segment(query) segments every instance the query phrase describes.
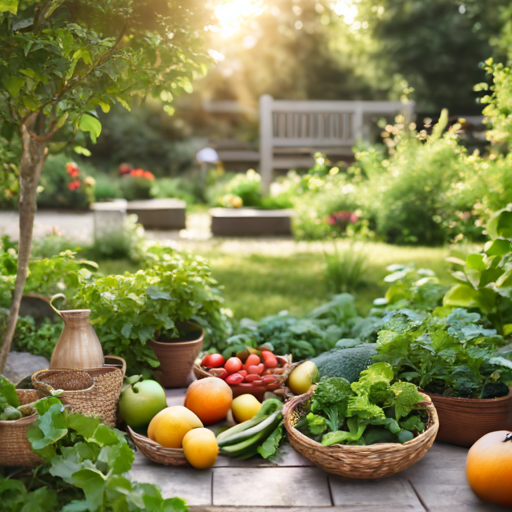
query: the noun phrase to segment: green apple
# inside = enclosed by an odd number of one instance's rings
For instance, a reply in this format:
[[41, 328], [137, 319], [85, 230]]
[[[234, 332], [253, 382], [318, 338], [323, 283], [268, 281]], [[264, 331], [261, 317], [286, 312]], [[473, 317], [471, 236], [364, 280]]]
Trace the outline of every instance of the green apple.
[[129, 386], [122, 391], [119, 403], [119, 410], [122, 418], [131, 428], [137, 428], [147, 426], [154, 416], [163, 409], [167, 407], [165, 391], [163, 387], [157, 382], [153, 380], [145, 380]]
[[293, 370], [288, 379], [288, 386], [292, 392], [296, 395], [304, 394], [309, 390], [312, 385], [318, 381], [319, 375], [316, 365], [311, 361], [306, 361]]

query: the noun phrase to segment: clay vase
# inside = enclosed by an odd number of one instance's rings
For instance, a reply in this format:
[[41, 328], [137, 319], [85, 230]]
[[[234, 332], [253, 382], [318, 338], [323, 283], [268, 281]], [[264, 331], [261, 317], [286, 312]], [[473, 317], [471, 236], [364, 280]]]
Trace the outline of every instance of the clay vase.
[[104, 366], [104, 356], [98, 337], [89, 322], [90, 310], [66, 310], [62, 311], [57, 311], [63, 320], [65, 325], [53, 352], [50, 364], [50, 369], [85, 369], [98, 368]]
[[160, 338], [157, 340], [148, 340], [148, 345], [155, 353], [160, 363], [160, 367], [155, 369], [158, 382], [165, 388], [182, 388], [187, 386], [195, 360], [199, 354], [203, 345], [204, 331], [198, 325], [188, 322], [178, 325], [180, 334], [180, 338]]

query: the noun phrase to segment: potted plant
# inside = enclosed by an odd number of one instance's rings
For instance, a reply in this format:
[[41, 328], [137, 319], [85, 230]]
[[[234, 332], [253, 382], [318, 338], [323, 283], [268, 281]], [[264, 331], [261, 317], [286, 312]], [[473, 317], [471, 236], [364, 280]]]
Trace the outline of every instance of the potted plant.
[[91, 308], [91, 323], [95, 329], [106, 353], [121, 356], [127, 361], [127, 374], [140, 373], [148, 377], [155, 376], [165, 387], [185, 387], [195, 359], [203, 346], [203, 336], [208, 336], [205, 345], [225, 336], [229, 328], [229, 323], [222, 309], [223, 301], [216, 283], [210, 276], [210, 269], [203, 258], [179, 254], [171, 248], [155, 244], [148, 245], [142, 253], [142, 269], [137, 272], [99, 278], [82, 286], [75, 298], [75, 306]]
[[409, 309], [396, 311], [387, 316], [383, 329], [379, 333], [377, 343], [377, 353], [372, 360], [391, 363], [398, 378], [414, 383], [430, 396], [439, 414], [440, 427], [437, 439], [463, 446], [470, 446], [483, 435], [492, 431], [508, 429], [512, 426], [512, 394], [508, 385], [512, 380], [512, 361], [498, 355], [498, 350], [507, 343], [494, 329], [488, 329], [481, 325], [481, 315], [459, 308], [449, 312], [441, 308], [433, 313], [415, 312]]

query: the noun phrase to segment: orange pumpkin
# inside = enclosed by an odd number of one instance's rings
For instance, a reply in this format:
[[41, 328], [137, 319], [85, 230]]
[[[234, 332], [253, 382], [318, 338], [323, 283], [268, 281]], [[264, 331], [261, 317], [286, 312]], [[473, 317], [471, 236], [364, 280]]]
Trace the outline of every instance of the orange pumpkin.
[[469, 451], [466, 466], [466, 472], [469, 484], [474, 492], [481, 500], [505, 506], [512, 507], [512, 432], [506, 431], [497, 431], [485, 435], [476, 442]]
[[233, 396], [231, 388], [223, 379], [213, 377], [198, 380], [192, 383], [188, 388], [185, 399], [185, 406], [197, 415], [204, 425], [210, 425], [218, 422], [225, 418], [231, 407]]

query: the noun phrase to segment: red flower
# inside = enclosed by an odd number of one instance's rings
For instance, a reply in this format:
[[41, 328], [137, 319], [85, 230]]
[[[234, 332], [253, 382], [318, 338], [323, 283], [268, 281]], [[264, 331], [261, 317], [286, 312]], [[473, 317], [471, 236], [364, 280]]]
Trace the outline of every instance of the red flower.
[[66, 170], [68, 174], [72, 177], [77, 177], [79, 174], [79, 169], [76, 163], [72, 162], [68, 162], [66, 165]]
[[79, 188], [80, 188], [81, 184], [79, 180], [74, 180], [68, 184], [68, 188], [70, 191], [74, 191]]
[[149, 180], [154, 180], [155, 178], [155, 177], [151, 172], [147, 171], [144, 172], [144, 177]]
[[129, 172], [129, 176], [140, 178], [143, 178], [149, 180], [154, 180], [155, 178], [153, 174], [151, 172], [143, 170], [144, 169], [139, 168], [139, 169], [132, 170]]
[[133, 169], [133, 167], [131, 164], [125, 163], [121, 163], [119, 167], [119, 172], [121, 175], [130, 174], [130, 173]]
[[345, 229], [348, 224], [356, 223], [358, 220], [358, 216], [354, 213], [347, 211], [340, 212], [336, 212], [332, 214], [327, 219], [327, 221], [330, 225], [340, 227]]

